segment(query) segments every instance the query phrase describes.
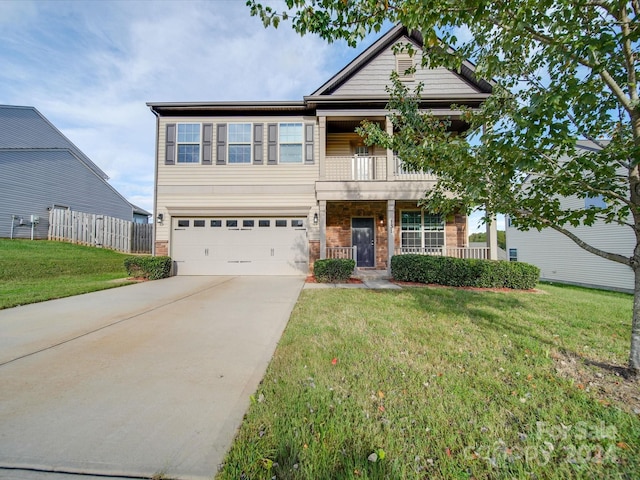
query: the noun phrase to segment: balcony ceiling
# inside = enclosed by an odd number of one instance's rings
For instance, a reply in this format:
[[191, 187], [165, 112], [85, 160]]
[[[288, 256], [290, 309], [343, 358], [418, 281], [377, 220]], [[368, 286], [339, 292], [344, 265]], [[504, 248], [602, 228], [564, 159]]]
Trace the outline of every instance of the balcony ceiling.
[[[327, 120], [327, 134], [346, 133], [354, 133], [356, 128], [360, 126], [361, 120]], [[377, 121], [378, 125], [384, 129], [384, 121]]]

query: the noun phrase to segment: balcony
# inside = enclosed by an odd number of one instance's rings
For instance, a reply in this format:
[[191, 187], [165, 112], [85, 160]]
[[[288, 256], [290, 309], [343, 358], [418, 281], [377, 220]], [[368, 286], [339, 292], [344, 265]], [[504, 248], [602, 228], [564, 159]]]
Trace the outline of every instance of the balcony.
[[325, 175], [320, 181], [356, 181], [360, 182], [381, 181], [436, 181], [436, 176], [426, 173], [409, 171], [402, 167], [401, 160], [397, 157], [393, 157], [391, 167], [389, 168], [387, 156], [327, 156], [324, 161], [325, 163]]

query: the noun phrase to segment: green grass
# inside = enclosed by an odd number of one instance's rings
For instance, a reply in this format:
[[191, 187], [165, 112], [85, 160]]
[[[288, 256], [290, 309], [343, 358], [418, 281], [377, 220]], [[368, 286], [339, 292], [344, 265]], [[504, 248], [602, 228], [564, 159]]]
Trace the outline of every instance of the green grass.
[[0, 309], [95, 291], [123, 285], [123, 283], [114, 283], [113, 280], [127, 278], [123, 263], [126, 255], [109, 250], [57, 242], [0, 239]]
[[379, 479], [636, 478], [640, 468], [640, 418], [617, 404], [602, 401], [593, 390], [557, 376], [554, 361], [557, 352], [568, 352], [605, 363], [625, 364], [628, 356], [632, 299], [630, 295], [542, 285], [542, 294], [477, 292], [443, 288], [410, 288], [399, 291], [342, 290], [304, 290], [234, 443], [217, 479], [329, 479], [358, 478]]

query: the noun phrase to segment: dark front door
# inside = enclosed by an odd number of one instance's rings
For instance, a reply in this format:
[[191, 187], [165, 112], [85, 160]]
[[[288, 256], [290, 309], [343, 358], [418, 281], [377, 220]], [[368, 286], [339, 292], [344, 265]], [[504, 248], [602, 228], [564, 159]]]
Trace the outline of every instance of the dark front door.
[[356, 265], [359, 267], [375, 267], [374, 227], [374, 218], [352, 218], [352, 246], [357, 246], [357, 258]]

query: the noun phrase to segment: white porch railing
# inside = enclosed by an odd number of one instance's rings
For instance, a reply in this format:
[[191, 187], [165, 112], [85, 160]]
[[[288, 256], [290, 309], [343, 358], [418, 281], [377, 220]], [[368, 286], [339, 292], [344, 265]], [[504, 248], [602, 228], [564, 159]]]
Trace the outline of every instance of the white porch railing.
[[357, 260], [357, 249], [356, 245], [351, 247], [326, 247], [326, 259], [350, 259]]
[[431, 174], [419, 172], [413, 172], [408, 170], [402, 166], [401, 160], [396, 157], [393, 158], [392, 178], [389, 178], [387, 164], [387, 156], [327, 156], [324, 160], [326, 167], [326, 177], [321, 180], [338, 181], [360, 181], [411, 180], [425, 181], [436, 180], [435, 176]]
[[425, 248], [417, 247], [402, 247], [395, 250], [396, 255], [413, 254], [443, 256], [470, 259], [489, 259], [489, 247], [429, 247]]

